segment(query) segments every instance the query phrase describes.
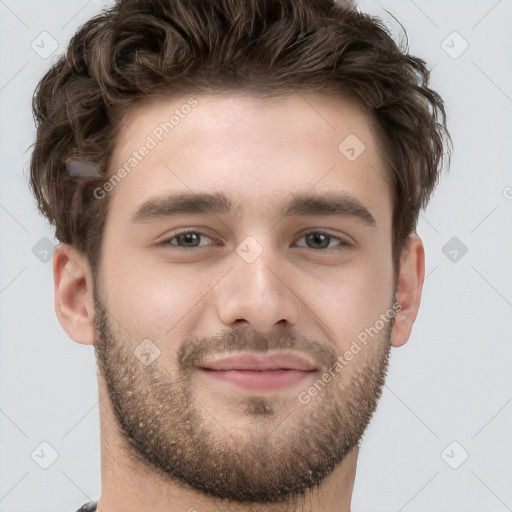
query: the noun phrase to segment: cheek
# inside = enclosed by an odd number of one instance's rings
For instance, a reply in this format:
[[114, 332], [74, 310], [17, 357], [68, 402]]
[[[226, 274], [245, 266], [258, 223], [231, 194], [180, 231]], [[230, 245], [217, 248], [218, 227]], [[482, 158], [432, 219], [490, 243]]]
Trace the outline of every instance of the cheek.
[[316, 311], [317, 321], [324, 323], [327, 328], [326, 331], [335, 336], [335, 341], [339, 351], [344, 351], [359, 334], [374, 325], [381, 315], [386, 312], [391, 305], [392, 287], [392, 271], [391, 260], [383, 265], [384, 258], [370, 257], [351, 263], [351, 265], [332, 273], [327, 280], [323, 281], [316, 280], [303, 288], [304, 297], [309, 297], [312, 310]]
[[169, 350], [172, 352], [183, 339], [194, 333], [204, 334], [211, 331], [211, 325], [220, 326], [215, 310], [213, 291], [227, 270], [207, 268], [199, 269], [193, 266], [163, 264], [143, 265], [138, 264], [120, 264], [113, 269], [109, 280], [111, 287], [108, 294], [115, 318], [121, 323], [133, 344], [137, 344], [137, 340], [148, 338], [157, 344], [162, 352]]

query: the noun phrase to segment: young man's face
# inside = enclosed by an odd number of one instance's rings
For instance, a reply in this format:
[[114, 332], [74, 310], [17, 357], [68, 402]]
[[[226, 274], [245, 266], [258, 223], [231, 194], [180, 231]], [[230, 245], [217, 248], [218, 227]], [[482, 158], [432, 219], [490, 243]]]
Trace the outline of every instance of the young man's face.
[[[320, 94], [297, 94], [270, 102], [247, 97], [196, 96], [197, 106], [183, 109], [189, 97], [156, 101], [134, 108], [120, 133], [111, 167], [119, 170], [144, 144], [152, 149], [111, 191], [96, 285], [95, 345], [102, 375], [109, 383], [108, 389], [126, 453], [148, 472], [156, 469], [162, 478], [178, 479], [203, 492], [235, 500], [280, 501], [321, 482], [360, 439], [375, 408], [385, 378], [390, 346], [403, 344], [409, 336], [392, 331], [392, 306], [395, 299], [392, 259], [392, 193], [370, 118], [348, 99]], [[156, 202], [191, 194], [218, 196], [218, 210], [198, 199], [172, 215], [151, 216], [152, 209], [139, 210], [149, 199]], [[284, 355], [284, 359], [267, 361], [267, 372], [245, 367], [246, 361], [229, 361], [216, 370], [204, 369], [226, 355], [248, 353], [258, 356]], [[177, 109], [183, 114], [171, 132], [157, 130]], [[290, 354], [306, 360], [298, 363]]]

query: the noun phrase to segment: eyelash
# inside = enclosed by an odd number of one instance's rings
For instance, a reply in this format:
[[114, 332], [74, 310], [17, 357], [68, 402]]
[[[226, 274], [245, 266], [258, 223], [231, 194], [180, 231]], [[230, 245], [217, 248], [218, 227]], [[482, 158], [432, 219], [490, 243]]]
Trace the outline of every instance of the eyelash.
[[[204, 246], [200, 245], [195, 247], [182, 247], [175, 244], [171, 244], [171, 241], [182, 235], [191, 234], [191, 233], [211, 239], [209, 236], [199, 231], [188, 230], [177, 233], [170, 238], [164, 240], [158, 243], [159, 246], [172, 246], [179, 250], [183, 250], [188, 251], [198, 249]], [[320, 234], [325, 235], [331, 239], [338, 240], [340, 243], [334, 247], [329, 248], [325, 249], [311, 249], [315, 251], [329, 252], [344, 249], [348, 249], [353, 247], [353, 245], [345, 240], [340, 238], [321, 231], [310, 231], [300, 236], [299, 239], [307, 236], [311, 234]], [[302, 248], [308, 249], [308, 247], [299, 247]]]

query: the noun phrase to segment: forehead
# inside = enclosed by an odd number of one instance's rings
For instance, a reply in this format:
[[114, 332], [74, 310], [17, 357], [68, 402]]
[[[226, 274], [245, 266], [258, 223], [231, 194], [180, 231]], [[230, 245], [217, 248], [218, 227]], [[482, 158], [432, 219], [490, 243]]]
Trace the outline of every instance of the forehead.
[[122, 174], [110, 192], [110, 211], [115, 215], [118, 211], [126, 220], [148, 199], [168, 193], [219, 191], [232, 199], [235, 210], [267, 214], [278, 208], [279, 199], [308, 192], [325, 193], [340, 192], [352, 195], [382, 215], [391, 211], [391, 191], [372, 119], [352, 100], [338, 95], [303, 92], [269, 100], [245, 95], [232, 96], [204, 95], [152, 99], [133, 108], [124, 120], [111, 159], [110, 174]]

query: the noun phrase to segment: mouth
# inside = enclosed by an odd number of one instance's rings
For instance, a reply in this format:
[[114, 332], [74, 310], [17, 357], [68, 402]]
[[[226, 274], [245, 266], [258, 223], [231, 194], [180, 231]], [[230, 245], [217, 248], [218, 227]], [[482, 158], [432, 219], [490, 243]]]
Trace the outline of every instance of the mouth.
[[280, 353], [269, 355], [260, 355], [252, 353], [239, 353], [216, 359], [202, 364], [199, 368], [203, 374], [210, 378], [230, 383], [249, 390], [276, 390], [296, 384], [316, 373], [317, 369], [311, 361], [305, 357], [291, 353]]

